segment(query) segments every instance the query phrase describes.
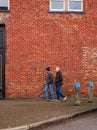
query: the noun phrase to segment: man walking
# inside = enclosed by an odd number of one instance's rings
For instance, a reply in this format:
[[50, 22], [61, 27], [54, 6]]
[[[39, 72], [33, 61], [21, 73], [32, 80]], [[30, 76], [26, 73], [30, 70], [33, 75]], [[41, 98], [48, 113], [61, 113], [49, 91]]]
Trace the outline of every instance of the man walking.
[[63, 99], [64, 102], [67, 98], [67, 96], [66, 96], [61, 92], [62, 84], [63, 86], [63, 81], [62, 72], [61, 72], [59, 67], [56, 67], [56, 74], [55, 81], [56, 89], [57, 101], [60, 101], [60, 97], [64, 98]]
[[50, 89], [50, 93], [51, 97], [52, 100], [50, 101], [54, 101], [54, 97], [53, 84], [53, 76], [50, 70], [50, 67], [48, 67], [46, 68], [47, 74], [46, 80], [45, 93], [45, 97], [47, 101], [48, 99], [48, 89]]

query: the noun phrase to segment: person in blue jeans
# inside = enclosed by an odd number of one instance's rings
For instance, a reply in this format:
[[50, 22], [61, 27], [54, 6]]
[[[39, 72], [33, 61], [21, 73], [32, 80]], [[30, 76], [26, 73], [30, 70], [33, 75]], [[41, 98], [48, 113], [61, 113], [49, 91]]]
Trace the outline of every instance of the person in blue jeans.
[[54, 101], [54, 96], [53, 83], [53, 76], [50, 70], [50, 67], [48, 67], [46, 68], [47, 74], [46, 80], [45, 93], [45, 97], [47, 101], [48, 99], [48, 90], [50, 90], [51, 99], [53, 99], [50, 101]]
[[67, 96], [64, 95], [61, 91], [61, 90], [63, 83], [63, 79], [62, 72], [61, 72], [59, 67], [56, 67], [56, 74], [55, 81], [56, 89], [57, 101], [60, 101], [60, 97], [62, 97], [64, 102], [65, 100], [66, 102]]

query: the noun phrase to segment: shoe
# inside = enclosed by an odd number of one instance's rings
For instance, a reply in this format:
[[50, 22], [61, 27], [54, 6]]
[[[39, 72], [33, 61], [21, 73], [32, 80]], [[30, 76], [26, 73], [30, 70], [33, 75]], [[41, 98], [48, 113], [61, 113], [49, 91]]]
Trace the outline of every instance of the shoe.
[[67, 96], [66, 95], [63, 99], [63, 101], [66, 101], [67, 100]]
[[53, 99], [49, 101], [53, 102], [56, 100]]
[[60, 102], [60, 100], [56, 100], [56, 102]]

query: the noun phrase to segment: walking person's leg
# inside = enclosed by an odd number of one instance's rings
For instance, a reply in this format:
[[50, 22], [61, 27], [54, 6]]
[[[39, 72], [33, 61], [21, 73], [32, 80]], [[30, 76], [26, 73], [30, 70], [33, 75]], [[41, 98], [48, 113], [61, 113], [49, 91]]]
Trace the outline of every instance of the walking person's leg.
[[49, 84], [50, 92], [52, 100], [54, 100], [54, 94], [53, 85], [51, 84]]
[[56, 86], [56, 91], [57, 99], [59, 102], [60, 98], [59, 89], [59, 86]]
[[61, 91], [62, 85], [58, 85], [59, 91], [59, 95], [64, 98], [65, 96]]
[[67, 98], [68, 97], [64, 95], [61, 91], [62, 85], [58, 85], [59, 90], [59, 94], [63, 99], [64, 102]]
[[48, 90], [49, 86], [47, 84], [45, 87], [45, 97], [48, 101]]

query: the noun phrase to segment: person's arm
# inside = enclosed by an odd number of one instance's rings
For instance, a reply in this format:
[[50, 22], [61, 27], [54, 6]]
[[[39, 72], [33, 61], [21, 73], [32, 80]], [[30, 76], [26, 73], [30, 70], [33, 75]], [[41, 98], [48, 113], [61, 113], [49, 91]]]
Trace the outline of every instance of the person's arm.
[[52, 83], [53, 79], [53, 75], [50, 73], [49, 72], [48, 79], [48, 84]]
[[58, 82], [62, 81], [62, 75], [61, 71], [58, 75], [57, 82]]

